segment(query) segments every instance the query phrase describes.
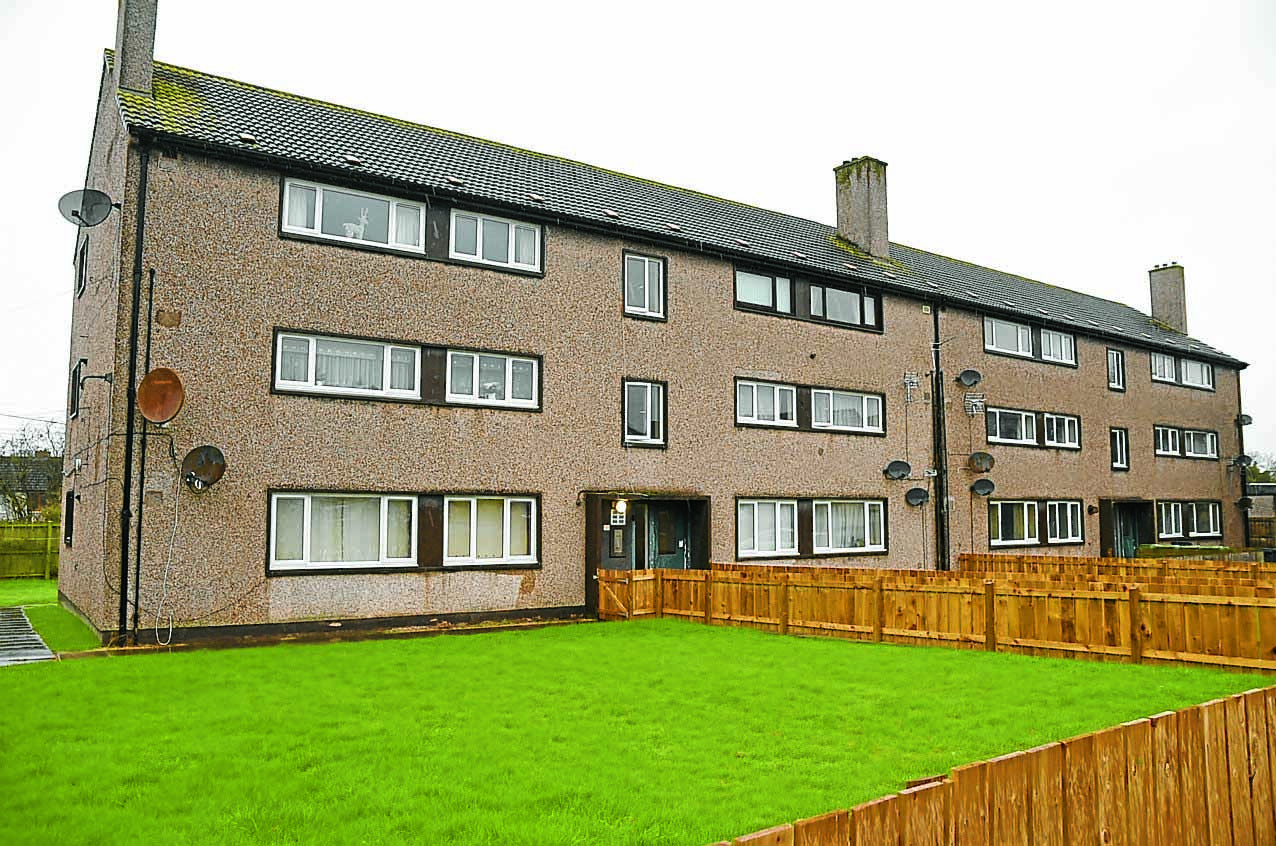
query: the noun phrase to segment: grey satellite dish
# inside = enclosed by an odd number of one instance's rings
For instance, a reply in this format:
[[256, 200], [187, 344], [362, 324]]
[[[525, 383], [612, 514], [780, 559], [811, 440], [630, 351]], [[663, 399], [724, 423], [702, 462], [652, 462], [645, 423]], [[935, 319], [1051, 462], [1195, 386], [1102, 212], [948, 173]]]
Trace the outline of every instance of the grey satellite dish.
[[977, 472], [983, 473], [988, 472], [992, 469], [995, 463], [994, 457], [990, 454], [986, 452], [973, 452], [968, 459], [968, 464], [971, 469]]
[[1253, 501], [1251, 497], [1242, 497], [1237, 502], [1238, 507], [1243, 510], [1250, 510], [1253, 506]]
[[1253, 459], [1249, 456], [1245, 454], [1239, 454], [1233, 461], [1234, 464], [1239, 467], [1246, 468], [1253, 464]]
[[911, 475], [912, 470], [911, 466], [908, 462], [900, 460], [895, 460], [888, 463], [883, 472], [887, 479], [895, 480], [899, 480], [907, 478]]
[[1247, 426], [1252, 424], [1253, 418], [1248, 414], [1240, 414], [1238, 418], [1238, 423], [1242, 426]]
[[916, 487], [908, 490], [905, 495], [905, 499], [908, 504], [914, 506], [918, 506], [926, 504], [930, 498], [930, 493], [924, 488]]
[[977, 386], [982, 380], [982, 375], [980, 371], [973, 369], [964, 369], [957, 377], [957, 381], [965, 387], [969, 388]]
[[986, 497], [992, 494], [995, 489], [995, 484], [989, 479], [978, 479], [972, 484], [970, 489], [974, 494], [982, 497]]
[[58, 202], [59, 211], [65, 219], [78, 226], [94, 227], [106, 220], [115, 205], [107, 193], [93, 189], [82, 189], [67, 193]]
[[222, 478], [226, 469], [226, 463], [223, 453], [216, 446], [204, 445], [190, 450], [184, 458], [181, 469], [182, 478], [191, 489], [198, 492], [210, 487]]

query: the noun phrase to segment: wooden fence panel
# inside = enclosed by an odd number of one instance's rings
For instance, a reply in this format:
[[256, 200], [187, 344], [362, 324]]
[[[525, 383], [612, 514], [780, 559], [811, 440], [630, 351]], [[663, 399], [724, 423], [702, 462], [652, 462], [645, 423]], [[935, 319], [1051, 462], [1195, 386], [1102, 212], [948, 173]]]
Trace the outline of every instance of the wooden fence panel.
[[850, 811], [851, 842], [857, 846], [900, 846], [899, 812], [899, 804], [897, 796], [892, 795], [857, 806]]
[[1265, 693], [1260, 689], [1242, 694], [1244, 699], [1252, 797], [1254, 839], [1257, 844], [1276, 843], [1276, 792], [1273, 787], [1272, 770], [1273, 750], [1276, 750], [1276, 727], [1269, 725]]
[[1154, 796], [1155, 776], [1155, 758], [1151, 724], [1150, 720], [1142, 719], [1122, 724], [1122, 734], [1125, 746], [1125, 764], [1126, 816], [1131, 846], [1158, 846], [1157, 834], [1156, 805]]
[[1029, 771], [1031, 806], [1030, 826], [1033, 846], [1064, 846], [1064, 749], [1061, 743], [1054, 743], [1026, 752]]
[[1086, 735], [1063, 741], [1064, 753], [1064, 787], [1065, 793], [1064, 838], [1066, 844], [1086, 844], [1099, 842], [1096, 776], [1095, 735]]
[[1110, 846], [1126, 846], [1130, 843], [1127, 816], [1126, 765], [1123, 733], [1119, 727], [1096, 732], [1094, 742], [1096, 765], [1097, 823], [1101, 842]]
[[1207, 751], [1205, 739], [1204, 713], [1201, 708], [1191, 708], [1178, 711], [1178, 741], [1180, 753], [1180, 790], [1182, 812], [1179, 818], [1183, 831], [1182, 842], [1191, 846], [1207, 846], [1210, 842], [1207, 787]]
[[1186, 809], [1183, 804], [1180, 784], [1181, 750], [1178, 741], [1178, 715], [1173, 712], [1165, 712], [1150, 718], [1152, 753], [1153, 814], [1156, 820], [1156, 826], [1153, 830], [1152, 842], [1159, 844], [1181, 843], [1185, 841], [1179, 819]]
[[1223, 700], [1216, 700], [1198, 707], [1201, 713], [1204, 742], [1204, 762], [1206, 813], [1210, 843], [1230, 843], [1231, 818], [1230, 795], [1230, 779], [1227, 756], [1226, 705]]
[[949, 811], [951, 784], [945, 779], [905, 790], [899, 793], [900, 809], [900, 833], [902, 846], [950, 846], [950, 836]]
[[849, 811], [839, 810], [830, 813], [794, 822], [794, 846], [847, 846], [850, 841], [850, 820]]
[[1031, 842], [1029, 831], [1029, 809], [1031, 785], [1026, 753], [1018, 752], [990, 760], [989, 767], [991, 821], [991, 842], [997, 846], [1013, 846]]
[[[1245, 702], [1243, 696], [1235, 695], [1225, 699], [1225, 719], [1228, 754], [1229, 795], [1230, 799], [1232, 841], [1235, 846], [1254, 846], [1253, 814], [1249, 759], [1249, 746]], [[1270, 846], [1269, 842], [1259, 846]]]
[[991, 846], [989, 795], [989, 766], [986, 761], [955, 768], [952, 773], [951, 804], [951, 816], [953, 823], [953, 846]]
[[794, 831], [792, 825], [786, 824], [762, 831], [736, 838], [733, 846], [794, 846]]

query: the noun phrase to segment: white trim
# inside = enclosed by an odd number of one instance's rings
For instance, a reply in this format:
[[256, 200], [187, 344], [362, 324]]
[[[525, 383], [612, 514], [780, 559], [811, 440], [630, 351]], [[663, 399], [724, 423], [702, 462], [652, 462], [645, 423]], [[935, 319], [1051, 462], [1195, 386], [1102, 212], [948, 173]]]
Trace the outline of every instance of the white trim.
[[[1158, 502], [1157, 526], [1158, 538], [1180, 538], [1184, 536], [1183, 529], [1182, 502]], [[1165, 532], [1166, 513], [1170, 514], [1170, 522], [1175, 531]]]
[[[1213, 431], [1184, 429], [1181, 438], [1183, 456], [1194, 458], [1218, 458], [1219, 454], [1218, 435]], [[1192, 450], [1191, 443], [1193, 436], [1203, 437], [1206, 443], [1206, 452], [1197, 452]]]
[[[1080, 449], [1080, 420], [1077, 416], [1049, 413], [1043, 413], [1042, 425], [1043, 445], [1052, 447], [1072, 449]], [[1051, 423], [1054, 424], [1055, 434], [1057, 435], [1061, 426], [1063, 430], [1064, 440], [1051, 437]], [[1074, 434], [1076, 439], [1068, 439]]]
[[[989, 546], [1019, 546], [1040, 545], [1038, 502], [1030, 500], [996, 500], [989, 503], [990, 512], [993, 508], [997, 511], [997, 519], [993, 522], [990, 518], [989, 534]], [[1000, 515], [1001, 509], [1008, 506], [1019, 507], [1024, 511], [1024, 518], [1025, 538], [1019, 539], [1004, 540], [992, 537], [994, 524], [999, 536], [1001, 524]], [[1031, 508], [1032, 519], [1028, 520], [1028, 512]]]
[[[991, 351], [1028, 358], [1033, 358], [1031, 328], [1027, 325], [985, 315], [984, 332], [984, 347], [986, 351]], [[1009, 327], [1014, 331], [1016, 344], [1015, 348], [1001, 347], [996, 344], [996, 329], [998, 325]], [[1024, 344], [1026, 338], [1026, 350]]]
[[[884, 433], [883, 408], [884, 403], [881, 396], [874, 394], [828, 389], [811, 389], [811, 400], [812, 428], [821, 430]], [[847, 426], [835, 424], [836, 414], [835, 403], [837, 399], [847, 397], [859, 399], [861, 408], [861, 418], [865, 423], [860, 426]], [[816, 413], [817, 399], [820, 395], [828, 398], [828, 413], [827, 421], [818, 419]], [[877, 426], [869, 425], [870, 414], [869, 407], [871, 403], [876, 403]]]
[[[1075, 336], [1068, 333], [1056, 330], [1042, 328], [1041, 334], [1042, 360], [1055, 363], [1060, 363], [1072, 365], [1076, 365], [1076, 347]], [[1048, 338], [1052, 340], [1058, 338], [1063, 348], [1059, 356], [1048, 354]]]
[[[1167, 426], [1154, 426], [1154, 455], [1177, 457], [1182, 454], [1181, 430]], [[1168, 448], [1162, 448], [1162, 439], [1167, 442]]]
[[[737, 556], [741, 558], [749, 557], [760, 558], [772, 558], [798, 555], [798, 504], [796, 499], [739, 499], [737, 503], [736, 525], [737, 533]], [[765, 506], [774, 509], [775, 517], [775, 543], [777, 547], [773, 550], [757, 550], [758, 529], [758, 517], [759, 506]], [[742, 535], [739, 530], [741, 523], [740, 513], [742, 508], [747, 505], [753, 507], [753, 528], [754, 548], [747, 550], [742, 547]], [[781, 515], [787, 505], [792, 510], [792, 547], [781, 547]]]
[[[1151, 376], [1152, 381], [1174, 384], [1177, 382], [1177, 362], [1173, 355], [1157, 352], [1150, 352]], [[1170, 371], [1168, 376], [1164, 373], [1167, 363]], [[1158, 374], [1158, 362], [1162, 365]]]
[[[443, 566], [460, 566], [522, 564], [538, 564], [537, 531], [538, 519], [536, 498], [527, 496], [444, 496], [443, 505]], [[498, 558], [481, 558], [476, 555], [478, 538], [477, 521], [477, 507], [479, 501], [499, 501], [503, 502], [502, 529], [502, 556]], [[469, 505], [469, 521], [468, 556], [448, 556], [449, 528], [451, 524], [450, 507], [452, 502], [466, 501]], [[529, 553], [525, 555], [512, 555], [511, 550], [511, 521], [512, 505], [516, 503], [529, 503]]]
[[[885, 500], [852, 500], [825, 499], [812, 501], [812, 549], [814, 554], [828, 554], [874, 552], [883, 552], [887, 550], [885, 527]], [[860, 547], [848, 547], [820, 546], [815, 540], [819, 533], [819, 510], [824, 506], [824, 535], [831, 543], [832, 537], [831, 517], [833, 505], [855, 505], [862, 506], [865, 531], [865, 545]], [[873, 544], [871, 540], [874, 524], [881, 543]], [[876, 519], [872, 518], [876, 510]]]
[[[448, 349], [445, 362], [445, 400], [450, 403], [495, 407], [538, 408], [540, 384], [539, 361], [534, 358], [492, 352], [458, 349]], [[493, 399], [480, 396], [480, 358], [504, 359], [504, 387], [505, 399]], [[458, 393], [453, 390], [453, 359], [458, 356], [471, 356], [471, 392], [467, 394]], [[532, 365], [531, 383], [532, 395], [530, 399], [512, 397], [514, 365], [519, 362]]]
[[1024, 421], [1031, 421], [1032, 437], [1022, 437], [1018, 439], [1006, 438], [999, 435], [987, 434], [987, 425], [985, 430], [987, 441], [994, 444], [1028, 445], [1038, 446], [1036, 413], [1011, 409], [991, 408], [985, 408], [986, 421], [995, 420], [995, 427], [999, 433], [1001, 429], [1001, 415], [1020, 416], [1020, 431], [1025, 432], [1028, 428]]
[[[416, 496], [392, 494], [365, 494], [336, 491], [316, 491], [312, 492], [279, 491], [272, 493], [270, 506], [269, 569], [273, 572], [291, 572], [311, 570], [357, 569], [381, 567], [417, 567], [419, 524], [419, 510]], [[379, 499], [379, 558], [374, 561], [312, 561], [311, 521], [313, 497], [331, 497], [345, 499]], [[278, 502], [283, 499], [299, 499], [303, 501], [302, 522], [302, 559], [276, 559], [276, 544], [278, 525]], [[410, 540], [410, 556], [402, 558], [388, 557], [388, 506], [390, 502], [409, 502], [411, 519]]]
[[[623, 257], [622, 290], [623, 310], [627, 314], [649, 317], [664, 318], [666, 314], [665, 280], [664, 267], [665, 263], [663, 259], [632, 253], [625, 253]], [[643, 306], [631, 306], [629, 299], [629, 265], [630, 261], [640, 261], [643, 265], [643, 278], [642, 282]], [[650, 309], [654, 284], [659, 307], [655, 310]], [[653, 267], [656, 279], [652, 281]]]
[[[1046, 502], [1047, 530], [1047, 543], [1065, 543], [1080, 542], [1084, 540], [1084, 520], [1082, 512], [1082, 502], [1074, 500], [1055, 500]], [[1056, 535], [1052, 534], [1051, 525], [1052, 511], [1055, 526], [1061, 529], [1066, 529], [1068, 533]]]
[[[425, 228], [426, 208], [424, 204], [360, 190], [290, 178], [284, 180], [283, 200], [281, 206], [281, 231], [293, 234], [300, 234], [341, 243], [380, 247], [407, 253], [425, 254]], [[355, 238], [322, 232], [323, 195], [325, 191], [333, 191], [388, 203], [387, 220], [387, 241], [383, 242], [365, 238]], [[292, 186], [311, 188], [316, 191], [314, 226], [310, 228], [290, 225], [288, 221]], [[397, 215], [399, 206], [415, 209], [419, 216], [417, 245], [397, 244], [394, 240], [397, 229]]]
[[[1113, 389], [1124, 390], [1126, 386], [1125, 355], [1124, 351], [1112, 348], [1107, 348], [1108, 388]], [[1113, 378], [1114, 368], [1114, 361], [1116, 365], [1116, 379]]]
[[[795, 386], [756, 380], [738, 380], [735, 384], [736, 423], [783, 428], [797, 428], [797, 391]], [[758, 407], [757, 394], [759, 388], [773, 388], [773, 409], [775, 413], [774, 420], [757, 417]], [[753, 409], [753, 415], [747, 416], [741, 413], [740, 396], [740, 388], [749, 388]], [[780, 395], [785, 393], [789, 398], [789, 408], [792, 416], [792, 420], [782, 420], [780, 414], [781, 404]]]
[[[498, 267], [505, 267], [536, 272], [541, 271], [541, 259], [543, 232], [541, 225], [455, 208], [451, 211], [449, 225], [449, 257], [455, 260]], [[483, 244], [484, 220], [508, 225], [507, 254], [509, 258], [505, 262], [490, 260], [483, 257]], [[459, 253], [456, 248], [456, 221], [458, 217], [474, 218], [476, 222], [476, 254]], [[517, 243], [517, 231], [520, 228], [531, 230], [534, 234], [534, 261], [530, 264], [515, 261]]]
[[[624, 442], [628, 444], [641, 444], [662, 445], [666, 444], [667, 426], [667, 419], [664, 386], [656, 382], [623, 379], [623, 394], [622, 421]], [[634, 386], [644, 388], [647, 428], [647, 435], [634, 435], [629, 432], [629, 389]], [[660, 430], [658, 438], [650, 435], [653, 417], [652, 409], [660, 409], [659, 422]]]
[[[421, 348], [417, 346], [356, 338], [286, 332], [280, 332], [276, 335], [274, 355], [275, 389], [280, 390], [297, 391], [316, 394], [372, 398], [421, 399]], [[383, 350], [382, 389], [368, 389], [316, 384], [317, 341], [323, 341], [380, 346]], [[283, 376], [283, 345], [285, 339], [301, 340], [307, 342], [307, 379], [300, 381], [287, 380]], [[412, 352], [413, 357], [415, 386], [412, 390], [391, 389], [393, 354], [395, 350]]]
[[[1219, 503], [1210, 501], [1195, 501], [1184, 504], [1188, 507], [1184, 510], [1184, 523], [1183, 528], [1188, 537], [1218, 537], [1222, 535], [1221, 510]], [[1199, 531], [1200, 525], [1200, 513], [1204, 506], [1208, 523], [1208, 531]], [[1192, 530], [1187, 532], [1186, 517], [1187, 509], [1192, 511]]]
[[[1215, 386], [1214, 381], [1214, 369], [1212, 364], [1184, 358], [1179, 360], [1178, 364], [1181, 384], [1186, 386], [1213, 390]], [[1187, 375], [1188, 371], [1188, 365], [1193, 365], [1200, 368], [1204, 376], [1204, 382], [1190, 381]]]
[[1110, 455], [1110, 465], [1112, 469], [1129, 470], [1129, 451], [1128, 430], [1114, 427], [1110, 429], [1110, 453], [1113, 453], [1112, 446], [1114, 436], [1116, 441], [1115, 455]]

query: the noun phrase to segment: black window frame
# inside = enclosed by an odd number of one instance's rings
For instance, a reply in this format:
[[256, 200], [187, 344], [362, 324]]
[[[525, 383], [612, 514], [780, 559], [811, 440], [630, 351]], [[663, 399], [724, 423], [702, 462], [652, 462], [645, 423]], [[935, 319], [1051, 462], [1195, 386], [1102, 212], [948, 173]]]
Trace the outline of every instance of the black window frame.
[[[654, 322], [668, 322], [670, 314], [669, 291], [669, 261], [667, 256], [626, 249], [622, 251], [620, 280], [621, 294], [621, 313], [624, 318]], [[661, 293], [662, 313], [657, 315], [646, 312], [638, 312], [630, 311], [627, 299], [627, 276], [628, 260], [632, 257], [658, 262], [661, 266]]]
[[[1062, 451], [1076, 453], [1081, 451], [1085, 444], [1085, 425], [1081, 415], [1067, 412], [1023, 409], [1000, 405], [989, 405], [984, 408], [985, 424], [984, 431], [986, 444], [990, 447], [1002, 447], [1036, 449]], [[1035, 438], [1033, 443], [994, 440], [988, 435], [989, 412], [1009, 412], [1034, 416]], [[1046, 416], [1076, 419], [1078, 440], [1076, 445], [1046, 444]]]
[[[1109, 391], [1123, 393], [1127, 392], [1128, 384], [1126, 361], [1126, 356], [1124, 350], [1108, 346], [1106, 353], [1107, 385]], [[1117, 363], [1120, 380], [1120, 385], [1114, 385], [1112, 378], [1112, 357], [1114, 353], [1117, 357]]]
[[[1110, 447], [1110, 469], [1114, 472], [1129, 472], [1131, 467], [1131, 457], [1128, 427], [1109, 427], [1110, 437], [1109, 441]], [[1126, 460], [1124, 466], [1116, 464], [1116, 437], [1119, 433], [1123, 439]]]
[[[1216, 462], [1222, 460], [1222, 446], [1220, 434], [1217, 430], [1211, 430], [1160, 423], [1153, 423], [1153, 458], [1171, 458], [1194, 461]], [[1215, 441], [1217, 454], [1213, 456], [1189, 455], [1186, 448], [1186, 435], [1189, 433], [1212, 435]], [[1156, 445], [1157, 437], [1157, 430], [1170, 430], [1177, 433], [1178, 448], [1176, 452], [1163, 452], [1158, 450]]]
[[[761, 266], [741, 263], [732, 267], [733, 305], [734, 310], [796, 320], [844, 329], [880, 334], [884, 332], [883, 295], [878, 290], [851, 280], [833, 280], [775, 271]], [[832, 320], [825, 317], [812, 315], [810, 311], [810, 291], [812, 287], [841, 290], [860, 296], [861, 323], [854, 323]], [[772, 278], [772, 306], [768, 307], [740, 300], [738, 293], [738, 276], [741, 272]], [[775, 307], [776, 297], [775, 281], [778, 277], [790, 279], [790, 311], [783, 311]], [[864, 299], [872, 299], [874, 306], [874, 321], [867, 323], [864, 319]]]
[[[669, 390], [667, 381], [644, 377], [625, 377], [621, 379], [620, 404], [621, 447], [628, 449], [645, 449], [668, 450], [670, 441], [669, 410]], [[660, 442], [648, 441], [631, 441], [628, 434], [627, 405], [628, 387], [634, 384], [640, 384], [649, 386], [660, 386], [661, 392], [662, 438]], [[650, 427], [650, 418], [647, 423]]]
[[[991, 312], [981, 312], [979, 316], [982, 335], [982, 347], [985, 354], [1003, 357], [1021, 361], [1031, 361], [1052, 366], [1079, 369], [1081, 362], [1080, 347], [1077, 333], [1071, 330], [1054, 327], [1018, 315], [1012, 316]], [[989, 347], [988, 320], [991, 319], [1029, 329], [1031, 351], [1031, 355], [1019, 354]], [[1041, 335], [1042, 329], [1070, 336], [1072, 340], [1074, 362], [1059, 361], [1043, 357], [1043, 347]]]
[[75, 270], [75, 286], [74, 297], [78, 298], [85, 293], [87, 288], [89, 235], [85, 235], [76, 255]]
[[88, 359], [80, 358], [72, 369], [70, 376], [68, 407], [68, 419], [74, 419], [79, 416], [82, 405], [83, 371]]

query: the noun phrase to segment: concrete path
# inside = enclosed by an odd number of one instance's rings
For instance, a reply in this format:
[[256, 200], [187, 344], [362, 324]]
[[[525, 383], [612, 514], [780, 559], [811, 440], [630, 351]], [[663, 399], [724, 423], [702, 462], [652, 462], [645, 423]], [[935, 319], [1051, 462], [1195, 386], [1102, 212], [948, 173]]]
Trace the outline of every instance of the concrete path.
[[0, 667], [39, 661], [51, 660], [55, 657], [32, 627], [21, 607], [6, 607], [0, 609]]

